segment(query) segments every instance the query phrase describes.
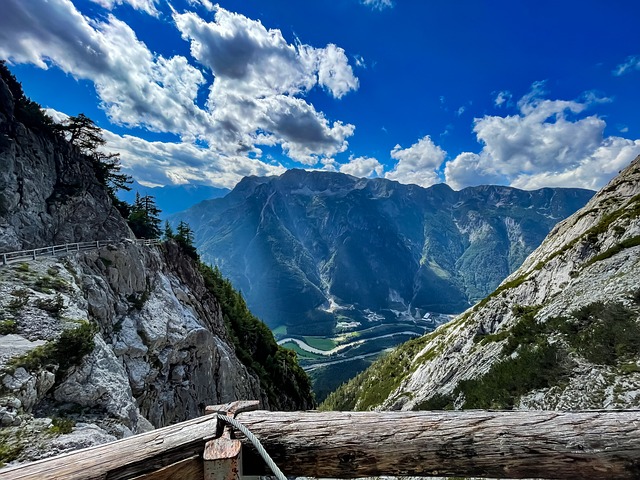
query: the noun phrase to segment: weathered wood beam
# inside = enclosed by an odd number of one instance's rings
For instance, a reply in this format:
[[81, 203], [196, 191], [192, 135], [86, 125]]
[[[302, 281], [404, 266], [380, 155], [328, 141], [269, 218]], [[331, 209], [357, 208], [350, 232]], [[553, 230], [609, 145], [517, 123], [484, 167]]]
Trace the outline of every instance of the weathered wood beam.
[[[274, 460], [286, 475], [317, 477], [348, 478], [372, 476], [412, 476], [446, 475], [502, 478], [605, 479], [640, 479], [640, 411], [600, 411], [568, 412], [532, 411], [383, 412], [277, 412], [256, 411], [238, 414], [237, 419], [246, 425], [261, 441]], [[249, 442], [243, 439], [244, 475], [264, 474], [268, 471]]]
[[[28, 479], [32, 480], [49, 479], [82, 480], [107, 479], [112, 480], [129, 479], [156, 471], [193, 457], [201, 458], [206, 442], [215, 437], [217, 426], [217, 417], [208, 415], [106, 444], [79, 450], [52, 458], [0, 470], [0, 479], [5, 480]], [[190, 476], [180, 476], [186, 480], [191, 480]], [[202, 473], [199, 473], [198, 480], [202, 480]], [[202, 467], [197, 471], [202, 472]]]

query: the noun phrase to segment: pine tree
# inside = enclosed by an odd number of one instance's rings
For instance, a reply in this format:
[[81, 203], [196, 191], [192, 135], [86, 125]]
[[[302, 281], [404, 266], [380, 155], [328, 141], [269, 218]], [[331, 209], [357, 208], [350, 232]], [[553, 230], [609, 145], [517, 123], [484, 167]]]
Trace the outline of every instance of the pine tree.
[[77, 147], [81, 153], [90, 159], [97, 179], [101, 184], [105, 186], [111, 199], [120, 212], [124, 214], [127, 209], [128, 205], [117, 198], [116, 194], [117, 190], [130, 190], [129, 184], [133, 182], [130, 176], [120, 173], [119, 153], [105, 153], [99, 149], [107, 143], [102, 136], [102, 129], [96, 125], [92, 119], [81, 113], [77, 116], [70, 116], [62, 127], [62, 129], [70, 143]]
[[199, 259], [196, 249], [194, 245], [194, 235], [192, 230], [188, 224], [181, 220], [177, 228], [177, 232], [174, 238], [180, 247], [190, 256], [196, 259]]
[[136, 191], [136, 199], [131, 208], [131, 211], [128, 217], [128, 222], [131, 229], [138, 238], [155, 239], [159, 238], [162, 232], [160, 226], [161, 222], [159, 215], [161, 211], [157, 208], [154, 197], [150, 195], [142, 196]]
[[164, 239], [167, 240], [174, 239], [175, 235], [173, 230], [169, 222], [165, 221], [164, 231], [163, 236], [164, 234]]

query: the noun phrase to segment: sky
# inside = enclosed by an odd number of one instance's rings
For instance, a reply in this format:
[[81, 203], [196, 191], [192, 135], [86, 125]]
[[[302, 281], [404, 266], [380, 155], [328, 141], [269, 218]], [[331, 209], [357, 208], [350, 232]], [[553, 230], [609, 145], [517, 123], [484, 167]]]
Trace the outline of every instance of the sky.
[[193, 183], [231, 188], [245, 175], [277, 175], [290, 168], [337, 171], [363, 177], [379, 177], [426, 186], [445, 182], [455, 189], [482, 184], [502, 184], [527, 189], [555, 186], [599, 189], [640, 153], [640, 3], [636, 0], [428, 0], [232, 0], [215, 3], [210, 0], [3, 0], [0, 21], [0, 52], [28, 95], [58, 120], [83, 112], [102, 128], [108, 151], [120, 153], [123, 171], [147, 186]]

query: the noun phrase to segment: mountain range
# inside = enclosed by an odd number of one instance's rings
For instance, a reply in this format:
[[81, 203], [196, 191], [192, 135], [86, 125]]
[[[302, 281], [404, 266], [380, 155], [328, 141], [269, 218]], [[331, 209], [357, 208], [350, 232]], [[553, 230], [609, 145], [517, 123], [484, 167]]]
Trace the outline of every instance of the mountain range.
[[640, 401], [640, 156], [589, 201], [587, 205], [555, 227], [538, 249], [491, 294], [451, 322], [424, 336], [405, 343], [329, 396], [322, 408], [345, 410], [391, 409], [416, 410], [481, 408], [570, 410], [591, 409], [639, 408]]
[[289, 334], [329, 335], [340, 321], [366, 322], [374, 316], [392, 321], [400, 315], [422, 316], [427, 312], [458, 313], [489, 293], [521, 264], [530, 252], [538, 246], [555, 224], [583, 206], [594, 193], [588, 190], [551, 188], [529, 191], [500, 186], [479, 186], [456, 191], [443, 184], [425, 188], [382, 179], [362, 179], [339, 173], [290, 170], [279, 176], [244, 178], [226, 197], [205, 201], [169, 218], [174, 224], [181, 220], [188, 222], [195, 233], [196, 245], [204, 261], [217, 265], [244, 295], [250, 308], [272, 328], [286, 326]]

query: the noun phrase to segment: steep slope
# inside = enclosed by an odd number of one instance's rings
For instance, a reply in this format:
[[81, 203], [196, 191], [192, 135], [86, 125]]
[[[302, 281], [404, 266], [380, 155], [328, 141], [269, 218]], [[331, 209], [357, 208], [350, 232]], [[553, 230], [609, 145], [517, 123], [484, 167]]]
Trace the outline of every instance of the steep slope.
[[351, 409], [516, 408], [570, 409], [639, 407], [640, 402], [640, 161], [639, 156], [583, 208], [556, 226], [538, 249], [490, 295], [452, 322], [423, 337], [408, 342], [332, 394], [323, 408]]
[[[107, 247], [0, 267], [0, 463], [30, 460], [134, 434], [201, 415], [205, 406], [240, 399], [258, 399], [266, 409], [310, 409], [314, 403], [308, 379], [298, 364], [293, 353], [278, 347], [270, 331], [248, 311], [240, 296], [221, 277], [192, 258], [172, 240], [152, 247], [135, 243], [125, 221], [113, 207], [106, 186], [98, 181], [90, 161], [56, 134], [49, 120], [21, 92], [15, 78], [7, 78], [21, 98], [19, 103], [5, 81], [7, 70], [0, 75], [0, 105], [14, 109], [0, 117], [0, 131], [5, 132], [0, 148], [0, 157], [10, 168], [2, 179], [7, 193], [20, 192], [18, 202], [10, 195], [2, 197], [3, 242], [0, 253], [22, 246], [47, 246], [54, 242], [103, 239], [109, 242]], [[61, 188], [65, 195], [50, 197], [47, 188]]]
[[172, 217], [174, 222], [184, 218], [194, 229], [198, 248], [205, 260], [218, 266], [244, 294], [250, 307], [273, 328], [286, 324], [289, 333], [330, 334], [339, 316], [366, 323], [364, 310], [369, 309], [392, 321], [399, 315], [421, 316], [426, 312], [453, 313], [461, 311], [490, 292], [536, 248], [555, 223], [584, 205], [593, 192], [575, 189], [545, 189], [529, 192], [506, 187], [486, 186], [454, 191], [445, 185], [436, 185], [428, 189], [381, 179], [358, 179], [344, 174], [291, 170], [278, 177], [246, 177], [225, 198], [207, 201]]
[[89, 159], [52, 130], [50, 120], [41, 113], [38, 106], [26, 98], [17, 82], [2, 63], [0, 79], [0, 251], [10, 251], [64, 243], [113, 239], [132, 238], [132, 234], [124, 220], [110, 202], [104, 186], [99, 183]]

